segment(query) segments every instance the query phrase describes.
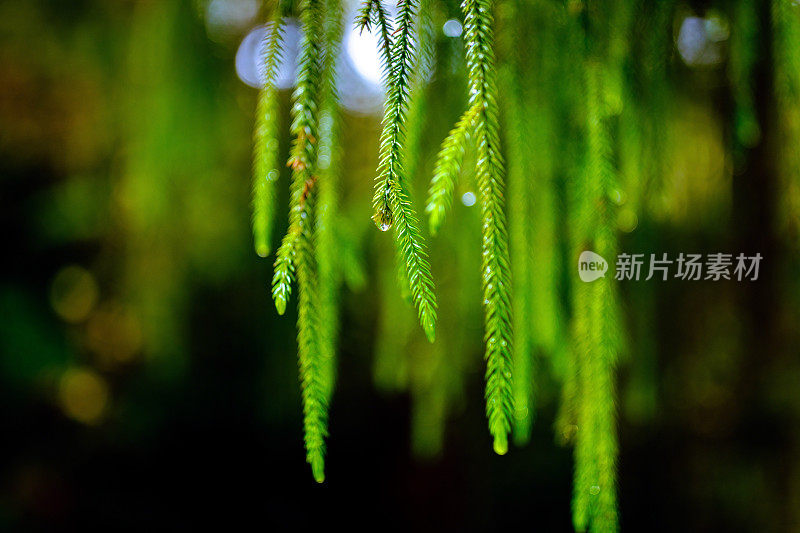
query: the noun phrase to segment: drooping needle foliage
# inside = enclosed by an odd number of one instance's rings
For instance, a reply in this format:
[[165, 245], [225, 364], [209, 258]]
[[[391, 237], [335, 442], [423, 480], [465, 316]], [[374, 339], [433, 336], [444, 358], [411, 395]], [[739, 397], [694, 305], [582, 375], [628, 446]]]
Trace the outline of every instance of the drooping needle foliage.
[[494, 63], [492, 2], [467, 0], [462, 5], [465, 23], [466, 55], [470, 98], [468, 108], [445, 140], [439, 154], [430, 187], [427, 209], [432, 234], [438, 231], [451, 204], [455, 186], [469, 142], [474, 140], [477, 160], [476, 177], [479, 191], [482, 217], [482, 272], [486, 329], [486, 410], [495, 451], [499, 454], [506, 454], [513, 410], [512, 374], [511, 277], [504, 193], [504, 171], [499, 138], [497, 82]]
[[[134, 493], [181, 448], [209, 459], [193, 469], [207, 481], [234, 481], [226, 467], [252, 465], [283, 491], [268, 519], [293, 526], [324, 506], [341, 506], [345, 484], [367, 485], [369, 496], [350, 507], [361, 515], [387, 515], [393, 526], [422, 520], [457, 529], [510, 529], [524, 517], [534, 531], [800, 531], [800, 208], [800, 0], [213, 0], [36, 2], [0, 1], [0, 211], [9, 229], [0, 292], [0, 398], [8, 479], [0, 493], [0, 530], [35, 530], [43, 524], [102, 520], [144, 507], [141, 497], [115, 498], [113, 509], [86, 505], [94, 491]], [[146, 489], [146, 500], [203, 490], [177, 480]], [[761, 260], [744, 273], [738, 254]], [[86, 444], [99, 460], [81, 461]]]
[[493, 46], [493, 2], [489, 0], [465, 0], [462, 5], [464, 16], [471, 106], [477, 110], [474, 120], [474, 137], [477, 144], [477, 180], [482, 217], [482, 278], [484, 295], [486, 358], [486, 410], [495, 450], [499, 455], [506, 453], [513, 409], [512, 372], [511, 275], [505, 207], [504, 165], [500, 149], [498, 113], [498, 98]]
[[343, 27], [343, 17], [338, 0], [325, 0], [326, 14], [324, 30], [325, 53], [323, 63], [323, 94], [320, 100], [322, 104], [319, 127], [318, 172], [318, 204], [316, 210], [316, 255], [318, 267], [319, 293], [319, 344], [322, 378], [328, 402], [332, 394], [336, 371], [336, 349], [338, 337], [338, 290], [343, 278], [342, 269], [343, 261], [340, 257], [340, 243], [337, 237], [339, 178], [341, 152], [339, 144], [340, 130], [340, 115], [335, 85], [336, 64]]
[[361, 13], [358, 21], [362, 28], [367, 28], [373, 23], [378, 25], [386, 80], [388, 88], [380, 145], [380, 159], [373, 202], [375, 223], [382, 232], [394, 226], [399, 257], [405, 270], [404, 283], [408, 284], [412, 300], [418, 312], [420, 322], [429, 340], [433, 342], [435, 335], [436, 310], [437, 306], [430, 268], [417, 216], [412, 206], [410, 189], [403, 167], [403, 150], [405, 138], [405, 123], [413, 70], [416, 64], [414, 33], [418, 0], [402, 0], [398, 5], [397, 27], [393, 32], [385, 11], [378, 0], [368, 0]]
[[297, 85], [293, 98], [291, 131], [293, 139], [288, 165], [291, 170], [289, 227], [277, 253], [272, 293], [279, 314], [285, 313], [293, 282], [298, 282], [298, 301], [297, 342], [303, 405], [305, 442], [307, 458], [317, 482], [324, 481], [324, 457], [327, 432], [328, 403], [331, 397], [334, 375], [337, 314], [335, 310], [338, 276], [334, 261], [337, 245], [335, 239], [337, 151], [335, 144], [338, 114], [334, 84], [335, 63], [341, 32], [341, 12], [338, 2], [319, 0], [303, 0], [299, 7], [303, 36], [301, 41]]
[[[485, 410], [495, 453], [506, 454], [510, 432], [519, 446], [530, 441], [539, 404], [553, 401], [538, 391], [553, 382], [558, 388], [557, 441], [574, 446], [572, 520], [576, 531], [618, 531], [616, 366], [627, 348], [617, 284], [612, 274], [586, 284], [573, 276], [580, 253], [591, 250], [612, 262], [618, 252], [618, 231], [631, 232], [646, 209], [656, 211], [653, 191], [668, 184], [667, 154], [675, 125], [668, 118], [673, 92], [669, 82], [675, 2], [597, 0], [588, 2], [462, 0], [460, 21], [455, 4], [428, 0], [400, 0], [395, 6], [380, 0], [364, 0], [356, 13], [355, 30], [374, 34], [382, 67], [385, 93], [371, 218], [382, 232], [394, 229], [393, 251], [397, 269], [384, 257], [377, 262], [380, 296], [374, 377], [381, 389], [411, 392], [413, 449], [423, 456], [435, 456], [446, 443], [443, 425], [477, 366], [469, 347], [480, 343], [460, 327], [471, 301], [483, 300]], [[298, 294], [298, 342], [307, 458], [316, 479], [322, 481], [328, 405], [333, 393], [341, 284], [352, 271], [348, 241], [338, 213], [338, 175], [348, 161], [342, 148], [346, 132], [338, 105], [336, 62], [343, 36], [342, 20], [353, 22], [338, 0], [302, 0], [293, 7], [303, 27], [292, 107], [289, 226], [276, 255], [272, 291], [278, 313], [285, 313], [295, 282]], [[264, 57], [267, 84], [259, 94], [255, 140], [254, 231], [258, 255], [268, 253], [277, 173], [277, 93], [270, 81], [280, 57], [280, 16], [269, 28]], [[731, 77], [735, 144], [741, 151], [755, 146], [761, 135], [754, 85], [756, 62], [752, 44], [762, 39], [755, 23], [757, 8], [742, 0], [731, 3]], [[789, 43], [800, 34], [798, 10], [791, 2], [773, 1], [771, 11], [776, 41], [775, 78], [781, 125], [789, 139], [799, 139], [794, 100], [800, 93], [800, 56]], [[447, 257], [429, 256], [412, 200], [419, 184], [429, 181], [425, 210], [435, 247]], [[796, 188], [799, 163], [786, 142], [783, 172]], [[415, 313], [430, 344], [415, 342]], [[432, 271], [443, 294], [439, 312]], [[403, 298], [385, 286], [399, 282]], [[714, 27], [710, 15], [704, 31]], [[473, 267], [479, 252], [480, 270]]]
[[431, 233], [436, 234], [444, 221], [447, 210], [451, 207], [455, 187], [458, 176], [462, 169], [462, 165], [476, 117], [479, 113], [479, 105], [472, 105], [463, 115], [445, 140], [438, 156], [432, 180], [430, 185], [426, 210], [429, 214], [429, 221]]
[[[577, 419], [576, 454], [573, 512], [573, 522], [577, 530], [616, 531], [618, 527], [616, 505], [616, 459], [617, 453], [614, 375], [613, 371], [620, 348], [617, 304], [613, 277], [609, 277], [576, 288], [573, 311], [575, 318], [575, 369], [577, 380]], [[604, 257], [615, 257], [616, 241], [612, 224], [613, 205], [610, 199], [616, 186], [612, 161], [612, 149], [603, 102], [601, 69], [597, 63], [590, 63], [587, 68], [586, 89], [586, 165], [583, 173], [575, 177], [573, 202], [575, 239]]]

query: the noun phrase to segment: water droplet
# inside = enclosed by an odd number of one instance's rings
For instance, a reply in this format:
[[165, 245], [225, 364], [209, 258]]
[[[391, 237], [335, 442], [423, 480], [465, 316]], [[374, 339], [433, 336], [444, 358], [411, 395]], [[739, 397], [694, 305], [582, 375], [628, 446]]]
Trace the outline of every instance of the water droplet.
[[372, 219], [375, 223], [378, 229], [383, 232], [388, 231], [392, 227], [393, 221], [393, 214], [391, 210], [388, 205], [384, 205], [384, 207], [373, 215]]
[[589, 490], [590, 494], [593, 495], [597, 495], [599, 494], [601, 489], [600, 486], [596, 485], [593, 485]]

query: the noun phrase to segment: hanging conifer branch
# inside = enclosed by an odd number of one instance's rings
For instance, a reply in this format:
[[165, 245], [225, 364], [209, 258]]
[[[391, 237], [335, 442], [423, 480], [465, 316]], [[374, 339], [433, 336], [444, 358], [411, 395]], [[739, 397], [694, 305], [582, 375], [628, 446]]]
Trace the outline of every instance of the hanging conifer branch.
[[[590, 348], [589, 343], [587, 303], [590, 285], [576, 282], [571, 286], [571, 300], [572, 316], [569, 327], [569, 343], [562, 380], [559, 410], [556, 422], [556, 440], [563, 445], [574, 445], [577, 439], [582, 389], [582, 354], [586, 354]], [[567, 225], [569, 236], [569, 263], [574, 264], [590, 241], [592, 227], [594, 223], [591, 188], [586, 169], [585, 156], [586, 149], [583, 142], [574, 148], [575, 159], [581, 158], [579, 163], [569, 166], [566, 186], [567, 200]], [[570, 17], [566, 19], [565, 32], [568, 38], [568, 54], [578, 58], [585, 53], [585, 36], [581, 21], [576, 17]], [[582, 61], [568, 75], [576, 77], [582, 75], [581, 79], [574, 80], [580, 89], [571, 95], [569, 105], [575, 115], [585, 113], [586, 98], [581, 95], [585, 92], [586, 78]], [[576, 126], [571, 132], [574, 138], [585, 139], [585, 128]], [[573, 524], [577, 526], [580, 521], [575, 519], [576, 499], [573, 487]], [[575, 451], [575, 468], [574, 480], [577, 473], [579, 460]]]
[[444, 221], [447, 211], [451, 206], [456, 183], [460, 173], [467, 145], [470, 139], [470, 134], [474, 127], [475, 120], [481, 109], [477, 104], [471, 106], [462, 116], [443, 143], [437, 158], [433, 177], [430, 185], [426, 210], [429, 214], [430, 232], [436, 234]]
[[273, 298], [279, 314], [283, 314], [291, 292], [291, 285], [294, 277], [295, 249], [296, 241], [301, 234], [301, 222], [304, 211], [301, 204], [301, 199], [307, 183], [314, 178], [314, 167], [316, 163], [318, 117], [320, 90], [323, 79], [322, 66], [322, 50], [323, 38], [320, 0], [305, 0], [302, 5], [301, 19], [304, 31], [300, 51], [297, 84], [292, 111], [293, 122], [291, 129], [293, 143], [288, 164], [292, 171], [292, 181], [290, 189], [289, 229], [276, 255], [275, 272], [273, 279]]
[[318, 177], [319, 113], [323, 101], [330, 92], [328, 87], [334, 77], [325, 73], [326, 48], [325, 43], [325, 6], [322, 0], [303, 0], [299, 11], [304, 36], [301, 40], [297, 84], [293, 97], [291, 132], [294, 138], [288, 165], [292, 171], [290, 194], [289, 228], [277, 253], [273, 283], [273, 295], [278, 313], [284, 314], [295, 273], [298, 286], [298, 354], [303, 403], [305, 444], [308, 462], [311, 466], [314, 479], [321, 483], [324, 479], [324, 459], [330, 377], [320, 353], [320, 298], [316, 247], [316, 213], [314, 208], [317, 201]]
[[385, 232], [394, 225], [398, 249], [404, 266], [412, 300], [418, 312], [419, 320], [430, 342], [435, 338], [436, 302], [432, 277], [417, 217], [412, 208], [409, 190], [401, 160], [405, 133], [405, 114], [407, 109], [411, 74], [414, 64], [413, 41], [413, 28], [416, 12], [416, 0], [400, 0], [398, 21], [394, 42], [389, 37], [389, 27], [378, 2], [373, 2], [374, 6], [363, 8], [359, 23], [363, 24], [373, 16], [381, 28], [381, 45], [385, 53], [390, 52], [389, 58], [384, 57], [386, 76], [389, 85], [380, 146], [380, 160], [373, 204], [375, 211], [373, 218], [378, 228]]
[[320, 131], [322, 135], [320, 142], [320, 159], [325, 159], [324, 163], [320, 161], [319, 169], [320, 177], [318, 181], [318, 199], [316, 223], [316, 258], [318, 266], [319, 292], [319, 349], [323, 366], [323, 374], [328, 400], [332, 392], [335, 375], [336, 347], [338, 336], [338, 325], [339, 319], [337, 295], [341, 278], [337, 257], [337, 247], [335, 226], [337, 213], [338, 153], [338, 113], [327, 106], [321, 117]]
[[284, 236], [281, 246], [277, 249], [272, 286], [272, 295], [278, 314], [284, 315], [288, 301], [291, 294], [291, 287], [294, 277], [295, 250], [294, 246], [297, 235], [290, 227], [290, 233]]
[[[533, 184], [540, 176], [533, 174], [533, 152], [538, 152], [541, 147], [531, 144], [534, 138], [532, 124], [535, 109], [525, 106], [525, 98], [531, 90], [531, 84], [524, 76], [520, 49], [517, 45], [520, 35], [515, 24], [519, 17], [518, 6], [512, 2], [506, 2], [505, 20], [500, 22], [510, 24], [498, 40], [498, 49], [505, 57], [506, 63], [501, 72], [501, 86], [507, 96], [504, 100], [505, 122], [505, 140], [509, 156], [507, 180], [509, 197], [509, 228], [511, 263], [515, 289], [512, 297], [514, 349], [513, 355], [514, 375], [513, 387], [514, 397], [513, 437], [516, 445], [524, 445], [530, 438], [534, 411], [533, 398], [533, 346], [531, 330], [535, 319], [531, 314], [533, 296], [531, 278], [534, 267], [531, 246], [531, 234], [534, 221], [531, 211]], [[536, 44], [529, 44], [529, 49]]]
[[[470, 94], [468, 107], [445, 140], [437, 158], [427, 204], [432, 233], [444, 222], [468, 147], [476, 149], [476, 172], [482, 219], [482, 267], [486, 352], [486, 414], [496, 453], [506, 453], [514, 416], [515, 439], [523, 443], [529, 435], [532, 412], [532, 352], [556, 341], [534, 322], [538, 311], [556, 313], [549, 302], [535, 308], [533, 300], [552, 290], [554, 270], [546, 270], [547, 281], [539, 282], [529, 250], [550, 247], [547, 257], [553, 257], [555, 207], [549, 156], [529, 152], [548, 150], [555, 112], [528, 108], [531, 100], [544, 100], [542, 83], [525, 73], [523, 58], [512, 50], [506, 75], [510, 152], [515, 160], [509, 170], [510, 209], [520, 221], [512, 227], [513, 242], [510, 250], [505, 210], [505, 170], [500, 148], [498, 101], [491, 0], [464, 0], [466, 59]], [[298, 349], [307, 457], [316, 480], [323, 481], [327, 410], [333, 388], [338, 317], [337, 294], [344, 273], [336, 227], [339, 117], [334, 72], [342, 32], [339, 0], [302, 0], [299, 13], [304, 34], [300, 46], [297, 86], [293, 96], [289, 228], [276, 255], [273, 295], [278, 313], [284, 313], [295, 280], [298, 293]], [[409, 194], [409, 175], [419, 167], [426, 112], [428, 73], [433, 71], [434, 52], [430, 13], [418, 11], [418, 0], [401, 0], [395, 25], [380, 0], [366, 0], [355, 22], [362, 29], [378, 29], [387, 94], [374, 199], [375, 221], [384, 232], [394, 225], [402, 287], [408, 291], [426, 335], [433, 341], [437, 306], [428, 261]], [[573, 297], [574, 356], [569, 361], [564, 389], [576, 444], [576, 459], [573, 519], [577, 530], [616, 531], [614, 365], [620, 347], [615, 286], [607, 279], [575, 289]], [[608, 88], [599, 61], [586, 67], [586, 97], [571, 114], [585, 113], [585, 165], [569, 189], [571, 197], [569, 218], [573, 249], [589, 244], [602, 255], [613, 256], [616, 246], [609, 195], [616, 185], [607, 119], [608, 94], [622, 94], [619, 86]], [[274, 96], [265, 91], [259, 101], [259, 123], [256, 133], [256, 164], [267, 164], [275, 146], [266, 141], [276, 135], [263, 123], [275, 108]], [[280, 32], [275, 28], [267, 45], [266, 66], [274, 70], [280, 47]], [[257, 213], [271, 210], [269, 192], [256, 187]], [[512, 299], [510, 251], [514, 251], [515, 271], [523, 291]], [[549, 217], [540, 227], [548, 237], [525, 222], [536, 212]], [[269, 229], [259, 225], [260, 252]], [[512, 314], [521, 323], [513, 340]], [[419, 28], [419, 51], [415, 52], [415, 26]], [[428, 390], [413, 379], [417, 391]], [[519, 353], [513, 359], [512, 340]], [[258, 166], [257, 176], [269, 172]]]
[[[408, 109], [404, 123], [406, 130], [406, 139], [403, 145], [402, 162], [404, 173], [409, 183], [413, 183], [422, 162], [422, 154], [425, 129], [428, 124], [428, 83], [435, 55], [433, 47], [434, 35], [431, 18], [431, 8], [429, 0], [421, 0], [417, 12], [418, 44], [417, 49], [419, 57], [411, 76]], [[397, 283], [400, 287], [400, 294], [406, 303], [413, 305], [411, 290], [408, 280], [407, 267], [403, 258], [403, 252], [400, 241], [395, 238], [396, 265]]]
[[[392, 35], [394, 34], [389, 16], [381, 0], [367, 0], [362, 7], [355, 23], [363, 33], [364, 29], [370, 31], [373, 26], [377, 26], [380, 50], [380, 56], [382, 68], [382, 82], [389, 87], [391, 82], [392, 68], [392, 52], [393, 42]], [[407, 267], [404, 262], [402, 251], [398, 240], [394, 240], [397, 254], [396, 265], [397, 282], [401, 290], [401, 294], [404, 300], [413, 305], [410, 288], [406, 273]], [[393, 216], [390, 210], [385, 210], [380, 217], [373, 216], [373, 220], [379, 228], [386, 232], [393, 223]]]
[[314, 479], [318, 482], [324, 481], [324, 465], [325, 439], [327, 432], [328, 390], [320, 349], [319, 334], [319, 296], [316, 263], [314, 255], [314, 228], [310, 220], [316, 195], [312, 181], [303, 200], [303, 213], [309, 217], [301, 222], [301, 232], [296, 241], [296, 251], [298, 294], [298, 355], [301, 381], [304, 419], [304, 438], [307, 454], [307, 461], [311, 466]]
[[276, 8], [276, 13], [267, 28], [264, 46], [265, 54], [262, 62], [264, 85], [259, 91], [256, 115], [256, 124], [254, 132], [254, 167], [252, 196], [253, 206], [253, 216], [252, 220], [255, 250], [259, 256], [265, 257], [269, 254], [274, 216], [275, 184], [279, 176], [278, 161], [279, 140], [278, 93], [273, 81], [282, 52], [283, 23], [279, 8]]
[[[620, 348], [618, 307], [613, 278], [603, 278], [596, 283], [576, 288], [573, 313], [576, 326], [578, 397], [573, 510], [573, 523], [577, 531], [618, 531], [618, 522], [616, 504], [616, 461], [617, 451], [614, 388], [614, 368]], [[578, 211], [587, 222], [576, 230], [585, 237], [584, 242], [603, 257], [614, 257], [616, 253], [616, 240], [609, 196], [616, 187], [616, 179], [612, 161], [612, 150], [603, 101], [602, 86], [602, 65], [592, 60], [586, 67], [586, 164], [577, 193]]]
[[356, 21], [356, 25], [362, 33], [364, 30], [371, 31], [373, 24], [377, 26], [379, 30], [379, 40], [381, 51], [381, 59], [384, 70], [384, 75], [388, 77], [388, 74], [391, 70], [392, 30], [387, 11], [382, 4], [381, 0], [366, 0], [358, 13]]
[[483, 257], [482, 261], [486, 331], [486, 408], [490, 432], [494, 439], [494, 449], [499, 454], [506, 453], [513, 409], [512, 372], [511, 281], [508, 241], [504, 209], [504, 172], [498, 133], [498, 116], [492, 28], [492, 0], [466, 0], [461, 4], [465, 17], [465, 29], [470, 92], [470, 105], [478, 108], [475, 124], [475, 137], [477, 144], [477, 178], [480, 196], [483, 225]]
[[[418, 59], [411, 77], [409, 93], [409, 105], [405, 121], [406, 133], [406, 140], [403, 146], [402, 164], [409, 183], [413, 183], [420, 167], [423, 163], [424, 137], [428, 125], [429, 101], [428, 84], [435, 58], [434, 41], [435, 37], [431, 15], [431, 1], [421, 0], [417, 14], [418, 41], [417, 46]], [[395, 238], [397, 280], [403, 300], [412, 305], [412, 296], [407, 274], [407, 270], [400, 241]]]
[[328, 402], [332, 394], [336, 371], [336, 347], [338, 339], [338, 292], [341, 282], [341, 261], [337, 260], [340, 250], [337, 242], [336, 225], [338, 214], [338, 186], [341, 155], [339, 145], [340, 116], [335, 85], [336, 64], [343, 28], [341, 3], [337, 0], [326, 0], [324, 53], [322, 110], [319, 123], [320, 142], [317, 165], [319, 177], [318, 184], [318, 204], [316, 210], [316, 259], [318, 266], [319, 298], [319, 348], [322, 364], [322, 379]]

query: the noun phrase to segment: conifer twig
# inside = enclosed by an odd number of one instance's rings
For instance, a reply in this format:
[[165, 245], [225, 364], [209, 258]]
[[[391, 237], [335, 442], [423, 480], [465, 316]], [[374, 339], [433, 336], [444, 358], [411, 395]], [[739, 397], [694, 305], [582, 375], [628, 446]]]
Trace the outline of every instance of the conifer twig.
[[429, 215], [430, 232], [436, 234], [444, 220], [447, 210], [450, 209], [457, 179], [461, 169], [475, 119], [480, 109], [478, 105], [472, 105], [462, 116], [443, 142], [442, 147], [437, 157], [434, 173], [429, 189], [426, 211]]
[[477, 178], [480, 196], [483, 225], [483, 258], [482, 262], [486, 332], [486, 411], [496, 453], [503, 455], [507, 452], [513, 406], [512, 373], [511, 279], [508, 240], [504, 207], [504, 172], [498, 133], [497, 93], [494, 61], [492, 0], [463, 0], [462, 7], [465, 17], [465, 31], [470, 92], [470, 105], [478, 108], [478, 114], [475, 120], [475, 135], [477, 146]]
[[[614, 391], [614, 368], [620, 349], [618, 307], [613, 278], [607, 277], [576, 288], [574, 310], [576, 325], [577, 371], [579, 391], [578, 398], [573, 509], [573, 522], [577, 531], [618, 531], [618, 524], [616, 501], [616, 464], [617, 450]], [[579, 213], [588, 220], [578, 230], [588, 244], [602, 256], [611, 258], [617, 254], [609, 194], [616, 186], [615, 171], [613, 167], [611, 142], [606, 123], [602, 100], [601, 65], [594, 61], [589, 61], [586, 68], [586, 165], [579, 188]]]
[[322, 381], [325, 387], [326, 399], [330, 400], [333, 391], [336, 373], [336, 352], [339, 325], [338, 294], [342, 277], [342, 262], [338, 258], [341, 250], [337, 239], [336, 226], [338, 215], [338, 187], [340, 164], [339, 131], [340, 117], [338, 106], [338, 97], [334, 84], [339, 45], [343, 29], [341, 3], [337, 0], [325, 0], [325, 41], [324, 45], [322, 110], [319, 122], [320, 141], [317, 165], [319, 175], [316, 214], [316, 259], [318, 267], [319, 301], [319, 348], [321, 360]]
[[408, 102], [411, 73], [414, 65], [413, 32], [417, 0], [400, 0], [397, 28], [392, 41], [388, 21], [383, 17], [379, 0], [367, 0], [372, 7], [366, 6], [362, 11], [361, 21], [374, 19], [380, 27], [381, 46], [384, 51], [384, 64], [388, 88], [380, 147], [380, 160], [373, 203], [375, 213], [373, 218], [380, 230], [385, 231], [394, 226], [399, 254], [406, 269], [406, 275], [413, 303], [417, 309], [420, 322], [429, 340], [433, 341], [435, 336], [436, 302], [432, 277], [417, 217], [411, 205], [409, 189], [401, 160], [405, 136], [404, 120]]
[[304, 32], [300, 46], [297, 85], [293, 98], [291, 134], [294, 136], [288, 164], [292, 171], [290, 195], [289, 228], [276, 255], [275, 270], [272, 293], [279, 315], [284, 313], [291, 291], [291, 285], [294, 276], [295, 244], [301, 233], [301, 221], [304, 211], [301, 205], [306, 184], [315, 177], [313, 171], [316, 163], [317, 145], [318, 110], [321, 84], [323, 83], [322, 62], [322, 19], [321, 0], [304, 0], [301, 6], [301, 20]]
[[[531, 245], [534, 220], [531, 207], [534, 186], [533, 182], [541, 178], [533, 173], [533, 152], [541, 148], [532, 144], [531, 125], [533, 110], [525, 108], [523, 89], [524, 83], [519, 52], [514, 50], [516, 43], [508, 43], [504, 48], [512, 56], [502, 78], [508, 96], [505, 100], [506, 108], [506, 143], [508, 147], [509, 159], [507, 179], [509, 198], [509, 231], [514, 291], [512, 298], [514, 347], [513, 357], [514, 369], [514, 403], [513, 434], [515, 443], [519, 446], [527, 443], [530, 437], [534, 412], [533, 391], [533, 323], [544, 318], [532, 316], [533, 285], [532, 280], [534, 265]], [[507, 34], [503, 41], [507, 43], [513, 36]], [[515, 12], [511, 11], [507, 16], [513, 16]]]
[[320, 354], [319, 323], [319, 297], [317, 272], [314, 254], [314, 228], [309, 219], [312, 212], [314, 191], [312, 189], [304, 202], [303, 213], [308, 217], [301, 222], [301, 232], [296, 241], [298, 294], [298, 312], [297, 327], [298, 359], [302, 389], [304, 438], [307, 455], [307, 461], [311, 466], [314, 479], [320, 483], [324, 481], [324, 469], [325, 437], [327, 437], [328, 395], [329, 388], [325, 382], [324, 363]]
[[304, 436], [307, 458], [316, 482], [324, 481], [325, 438], [327, 434], [328, 402], [330, 386], [320, 351], [320, 300], [317, 258], [315, 244], [315, 208], [318, 185], [317, 167], [318, 163], [319, 111], [334, 76], [326, 76], [324, 19], [326, 11], [322, 0], [303, 0], [300, 6], [300, 16], [303, 32], [300, 48], [297, 83], [293, 97], [292, 118], [293, 143], [288, 164], [292, 171], [290, 194], [289, 228], [277, 253], [273, 283], [273, 295], [278, 313], [283, 314], [290, 293], [292, 281], [296, 273], [298, 289], [298, 317], [297, 322], [298, 360], [302, 390]]
[[379, 41], [381, 50], [381, 59], [385, 75], [391, 71], [391, 70], [392, 30], [387, 11], [380, 0], [366, 0], [358, 13], [356, 20], [356, 25], [362, 33], [364, 30], [371, 31], [373, 24], [377, 26], [379, 31]]

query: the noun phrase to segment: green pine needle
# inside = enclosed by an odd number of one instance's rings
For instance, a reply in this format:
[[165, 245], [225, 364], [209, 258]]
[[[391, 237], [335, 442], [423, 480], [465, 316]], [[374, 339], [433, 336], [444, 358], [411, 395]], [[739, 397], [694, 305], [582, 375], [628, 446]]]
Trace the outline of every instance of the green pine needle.
[[408, 284], [410, 288], [412, 300], [417, 309], [420, 322], [429, 341], [435, 342], [436, 302], [427, 255], [422, 246], [418, 228], [419, 223], [410, 205], [410, 200], [406, 191], [398, 184], [394, 184], [389, 195], [390, 201], [396, 212], [395, 225], [398, 245], [403, 262], [407, 267]]

